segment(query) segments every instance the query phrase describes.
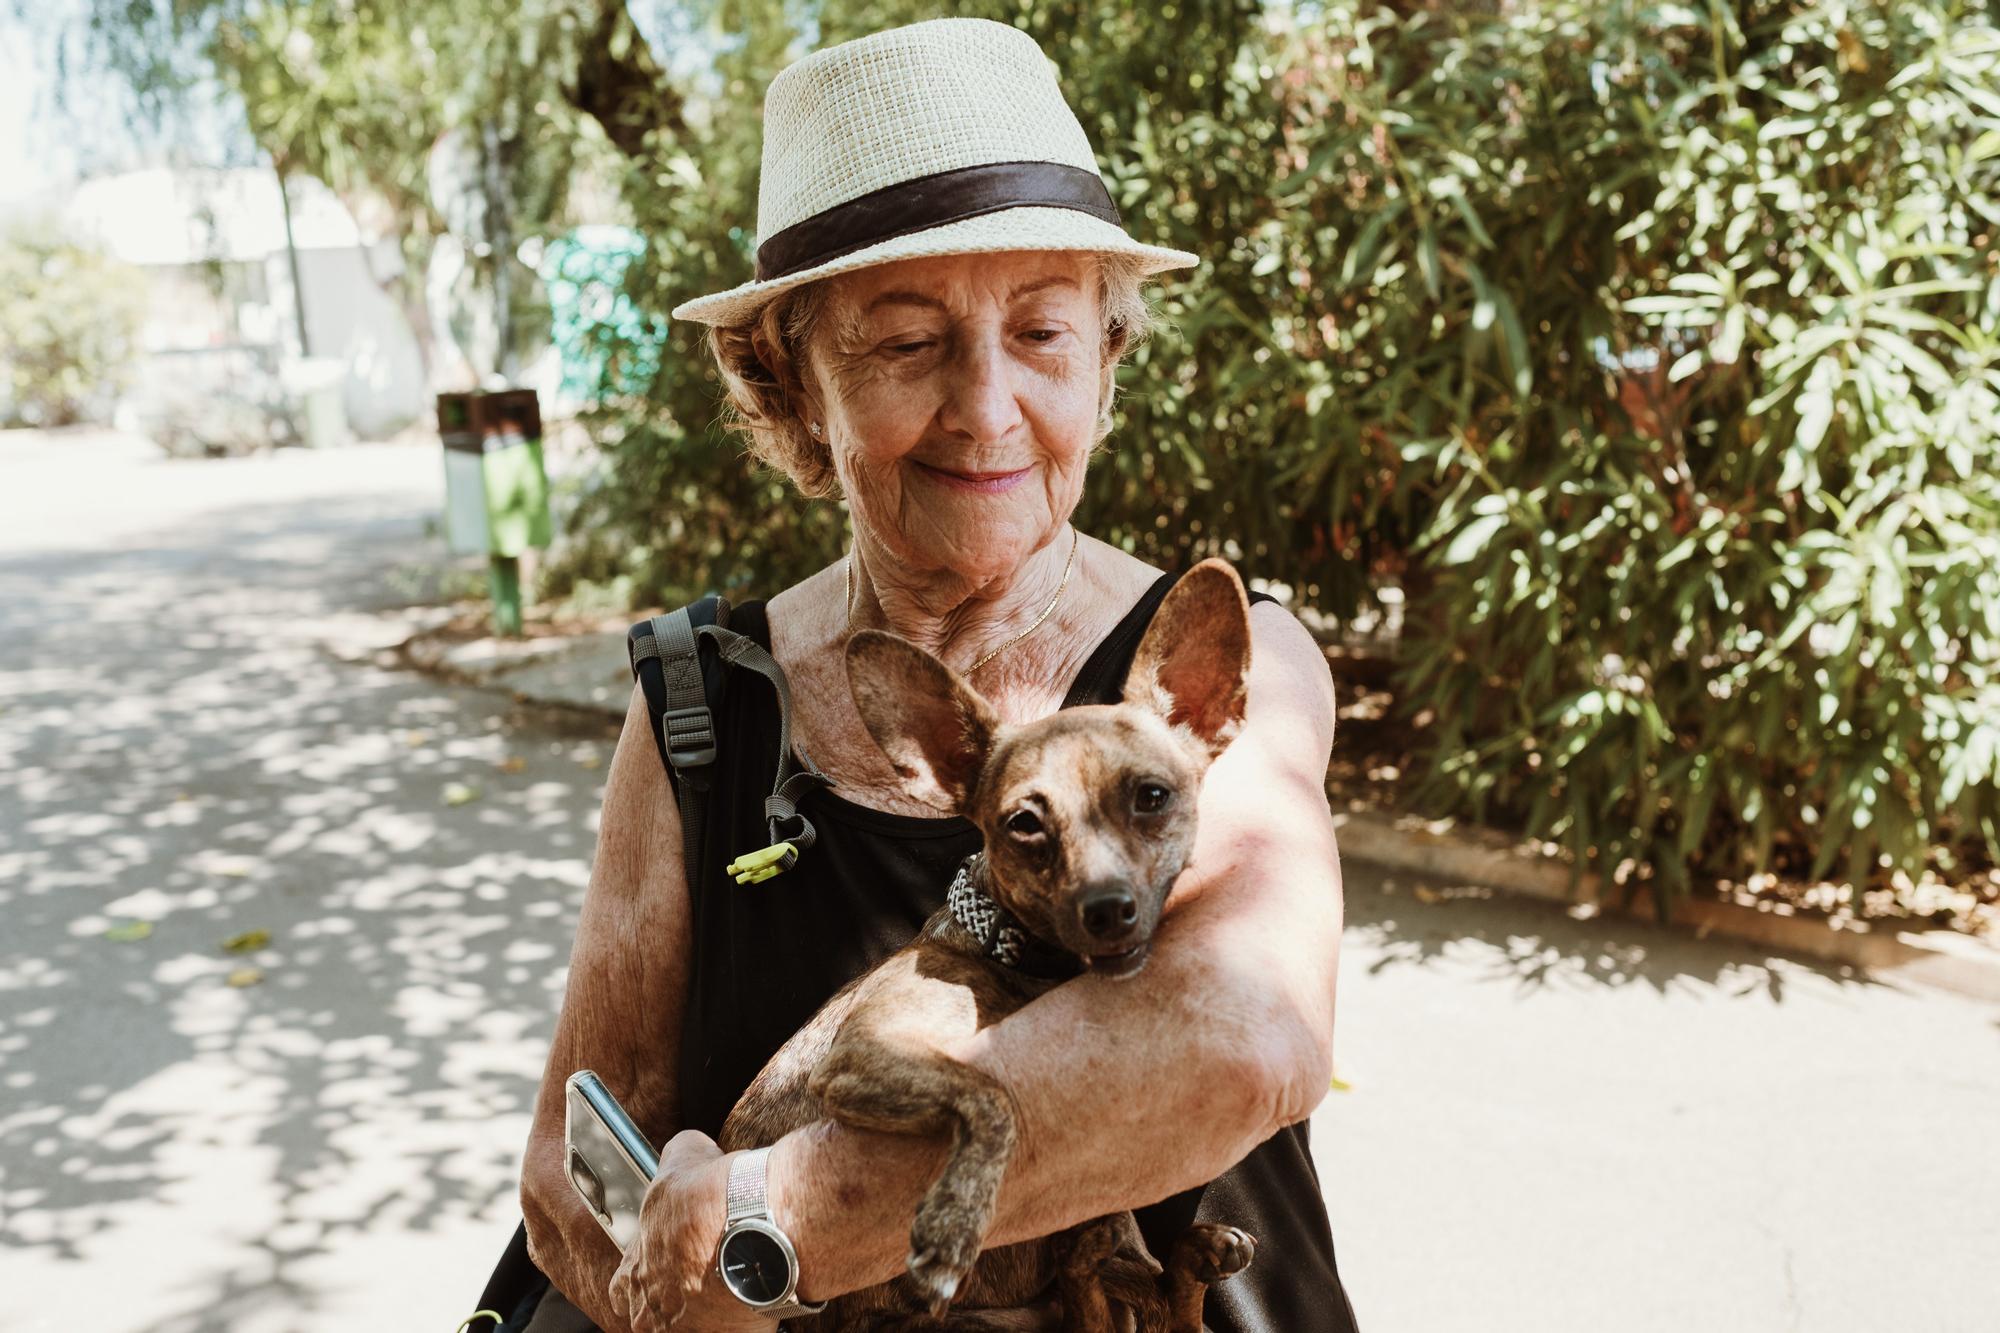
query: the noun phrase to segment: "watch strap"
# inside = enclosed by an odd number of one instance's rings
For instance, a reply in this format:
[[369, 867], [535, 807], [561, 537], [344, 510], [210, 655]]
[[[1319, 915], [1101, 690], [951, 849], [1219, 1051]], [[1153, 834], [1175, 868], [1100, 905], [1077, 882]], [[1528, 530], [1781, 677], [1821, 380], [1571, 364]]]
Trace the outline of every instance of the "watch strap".
[[739, 1153], [731, 1163], [726, 1192], [726, 1224], [731, 1225], [743, 1220], [769, 1217], [766, 1195], [766, 1162], [770, 1149], [763, 1147]]

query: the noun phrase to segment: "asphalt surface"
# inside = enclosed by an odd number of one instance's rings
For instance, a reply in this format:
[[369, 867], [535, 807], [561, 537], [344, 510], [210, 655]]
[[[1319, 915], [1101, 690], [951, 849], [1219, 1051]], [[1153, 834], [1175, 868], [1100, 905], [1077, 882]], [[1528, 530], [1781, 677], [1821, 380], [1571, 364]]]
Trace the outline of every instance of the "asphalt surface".
[[[609, 727], [397, 672], [373, 655], [437, 589], [439, 469], [433, 450], [378, 447], [227, 462], [170, 462], [131, 442], [0, 435], [0, 1330], [299, 1332], [356, 1328], [448, 1332], [465, 1316], [514, 1220], [513, 1177], [592, 846]], [[1366, 1330], [1990, 1330], [2000, 1316], [2000, 1009], [1940, 993], [1900, 990], [1750, 950], [1394, 878], [1351, 864], [1337, 1091], [1315, 1116], [1316, 1144], [1348, 1288]]]

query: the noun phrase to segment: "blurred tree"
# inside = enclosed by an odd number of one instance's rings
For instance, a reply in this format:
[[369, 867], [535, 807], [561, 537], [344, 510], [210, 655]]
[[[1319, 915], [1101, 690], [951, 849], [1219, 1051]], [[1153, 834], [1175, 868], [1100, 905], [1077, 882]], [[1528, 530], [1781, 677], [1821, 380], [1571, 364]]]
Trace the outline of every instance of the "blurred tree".
[[[143, 110], [166, 105], [215, 78], [240, 99], [250, 132], [283, 176], [303, 171], [331, 185], [369, 229], [399, 239], [406, 263], [382, 279], [405, 308], [428, 357], [431, 323], [424, 283], [429, 257], [456, 200], [433, 197], [432, 150], [450, 131], [459, 130], [469, 187], [481, 197], [480, 220], [491, 231], [466, 257], [486, 289], [528, 286], [502, 263], [517, 242], [559, 226], [573, 181], [621, 155], [644, 159], [652, 132], [681, 133], [681, 99], [665, 78], [621, 0], [414, 0], [410, 3], [349, 0], [174, 0], [170, 3], [89, 0], [88, 21], [62, 35], [67, 62], [106, 65], [127, 77]], [[511, 310], [501, 316], [502, 329], [512, 330], [520, 316]]]
[[0, 424], [63, 426], [86, 420], [110, 406], [132, 361], [145, 311], [142, 284], [134, 270], [104, 255], [76, 245], [50, 229], [29, 226], [0, 237], [0, 310]]

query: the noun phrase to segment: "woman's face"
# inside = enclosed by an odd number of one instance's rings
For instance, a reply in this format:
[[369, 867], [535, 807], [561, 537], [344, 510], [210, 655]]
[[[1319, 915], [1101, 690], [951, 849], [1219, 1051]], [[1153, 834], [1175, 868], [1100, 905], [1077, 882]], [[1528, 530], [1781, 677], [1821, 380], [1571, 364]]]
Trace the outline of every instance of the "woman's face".
[[811, 377], [834, 462], [858, 530], [911, 574], [948, 574], [976, 586], [1006, 577], [1065, 524], [1079, 497], [1098, 417], [1103, 349], [1094, 256], [1060, 251], [915, 258], [838, 277], [811, 353]]

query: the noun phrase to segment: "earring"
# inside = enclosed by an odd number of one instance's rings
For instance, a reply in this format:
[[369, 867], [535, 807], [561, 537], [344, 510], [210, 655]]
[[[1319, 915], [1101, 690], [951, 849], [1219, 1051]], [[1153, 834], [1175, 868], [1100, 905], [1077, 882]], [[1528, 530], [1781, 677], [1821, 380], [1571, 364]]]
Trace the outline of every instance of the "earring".
[[815, 438], [821, 437], [822, 429], [821, 424], [817, 421], [810, 423], [810, 431]]

